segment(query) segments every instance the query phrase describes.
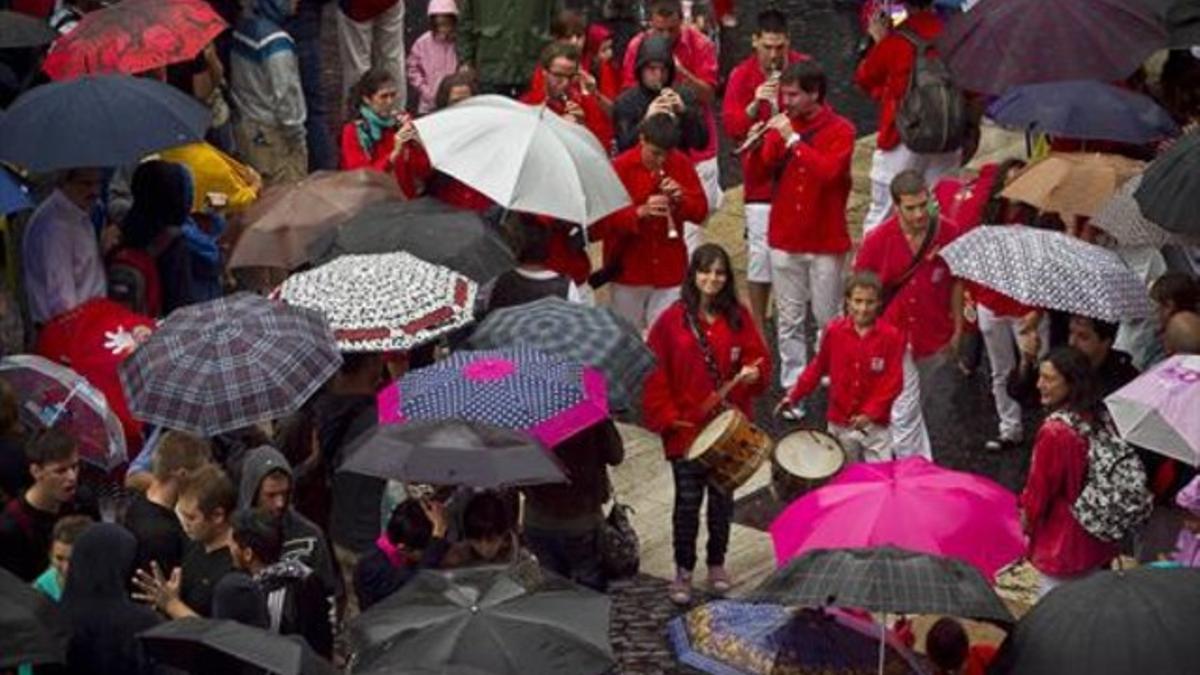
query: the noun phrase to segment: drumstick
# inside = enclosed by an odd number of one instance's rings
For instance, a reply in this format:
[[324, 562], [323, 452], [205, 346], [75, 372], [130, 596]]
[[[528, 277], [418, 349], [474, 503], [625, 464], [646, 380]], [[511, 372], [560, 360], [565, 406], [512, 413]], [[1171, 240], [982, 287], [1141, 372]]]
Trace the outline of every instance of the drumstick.
[[[732, 388], [738, 384], [738, 380], [736, 376], [734, 378], [725, 383], [717, 392], [719, 398], [724, 399], [728, 393], [732, 390]], [[764, 358], [760, 357], [750, 364], [749, 367], [757, 368], [762, 362]]]

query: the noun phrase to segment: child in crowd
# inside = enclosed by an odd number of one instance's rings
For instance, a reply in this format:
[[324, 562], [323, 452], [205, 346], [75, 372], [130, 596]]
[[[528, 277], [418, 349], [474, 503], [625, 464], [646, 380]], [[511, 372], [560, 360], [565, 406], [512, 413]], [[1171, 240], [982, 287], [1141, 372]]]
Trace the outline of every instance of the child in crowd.
[[80, 534], [94, 523], [88, 515], [73, 515], [64, 517], [56, 522], [52, 531], [52, 540], [49, 556], [49, 566], [33, 583], [34, 587], [55, 602], [60, 601], [69, 569], [69, 562], [73, 546]]
[[418, 95], [419, 101], [417, 108], [418, 114], [425, 114], [436, 109], [436, 93], [443, 78], [456, 72], [458, 67], [456, 47], [456, 34], [458, 11], [455, 0], [431, 0], [428, 7], [429, 30], [420, 36], [413, 44], [408, 57], [407, 72], [409, 82]]
[[355, 587], [360, 608], [364, 610], [402, 588], [421, 569], [436, 569], [441, 563], [446, 551], [447, 519], [444, 504], [432, 499], [408, 499], [398, 504], [392, 513], [384, 533], [379, 536], [374, 549], [362, 556], [355, 569]]
[[451, 568], [514, 563], [531, 558], [528, 552], [521, 548], [517, 534], [513, 505], [497, 493], [489, 491], [478, 493], [470, 497], [463, 512], [462, 525], [463, 540], [451, 546], [442, 562], [442, 568]]
[[997, 650], [995, 646], [986, 644], [971, 645], [964, 627], [957, 619], [942, 616], [930, 629], [926, 636], [926, 653], [934, 667], [933, 675], [984, 675], [991, 662], [995, 657]]

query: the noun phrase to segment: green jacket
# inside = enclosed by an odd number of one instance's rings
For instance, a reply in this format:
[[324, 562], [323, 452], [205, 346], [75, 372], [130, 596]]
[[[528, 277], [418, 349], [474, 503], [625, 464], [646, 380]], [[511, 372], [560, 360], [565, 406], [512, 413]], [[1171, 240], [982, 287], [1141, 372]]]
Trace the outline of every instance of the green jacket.
[[557, 0], [459, 0], [457, 47], [459, 62], [472, 64], [485, 91], [491, 86], [525, 84], [530, 80], [542, 49], [550, 41], [549, 24], [557, 9]]

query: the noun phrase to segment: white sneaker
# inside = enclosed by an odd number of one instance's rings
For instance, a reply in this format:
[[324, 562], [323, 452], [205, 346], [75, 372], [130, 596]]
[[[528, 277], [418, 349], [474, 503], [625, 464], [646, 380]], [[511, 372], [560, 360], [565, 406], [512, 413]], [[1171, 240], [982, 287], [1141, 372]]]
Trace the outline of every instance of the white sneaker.
[[781, 411], [780, 415], [783, 419], [791, 421], [802, 421], [806, 415], [806, 411], [803, 403], [797, 403], [785, 408]]

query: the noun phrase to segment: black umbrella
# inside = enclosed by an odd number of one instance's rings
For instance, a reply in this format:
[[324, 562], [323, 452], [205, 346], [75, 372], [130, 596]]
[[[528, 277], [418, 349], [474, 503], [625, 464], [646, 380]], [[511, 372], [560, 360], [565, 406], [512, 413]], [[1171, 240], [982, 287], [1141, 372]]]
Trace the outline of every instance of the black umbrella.
[[58, 37], [58, 33], [50, 27], [46, 21], [22, 13], [4, 10], [0, 12], [0, 49], [37, 47], [51, 43]]
[[1169, 35], [1168, 43], [1171, 48], [1186, 49], [1195, 46], [1200, 46], [1200, 3], [1195, 0], [1179, 0], [1169, 10], [1166, 15]]
[[240, 673], [247, 665], [280, 675], [334, 675], [335, 669], [311, 650], [302, 638], [282, 636], [273, 632], [234, 621], [192, 617], [163, 623], [138, 635], [148, 654], [159, 663], [196, 674], [223, 673]]
[[1175, 142], [1169, 150], [1154, 160], [1145, 170], [1140, 187], [1135, 191], [1134, 196], [1147, 219], [1171, 232], [1187, 235], [1200, 235], [1200, 132], [1194, 131]]
[[349, 633], [354, 659], [351, 673], [388, 672], [419, 666], [467, 666], [502, 675], [527, 675], [537, 673], [566, 673], [584, 675], [606, 672], [615, 664], [609, 640], [610, 598], [549, 574], [534, 573], [520, 566], [507, 568], [492, 566], [440, 572], [422, 571], [401, 590], [352, 620]]
[[203, 139], [211, 118], [210, 110], [190, 96], [166, 84], [151, 79], [120, 74], [88, 76], [38, 86], [19, 97], [0, 120], [0, 159], [14, 163], [36, 172], [75, 167], [112, 167], [135, 163], [150, 153]]
[[448, 267], [465, 275], [477, 282], [485, 282], [514, 267], [515, 260], [506, 242], [476, 212], [455, 208], [430, 197], [409, 201], [390, 200], [373, 204], [365, 208], [339, 228], [335, 235], [317, 241], [312, 249], [318, 265], [343, 254], [362, 254], [404, 251], [429, 262]]
[[61, 663], [65, 662], [69, 631], [65, 619], [61, 617], [57, 607], [44, 595], [5, 569], [0, 568], [0, 669], [13, 668], [22, 663], [39, 664]]
[[875, 548], [815, 550], [793, 559], [769, 576], [750, 596], [751, 600], [812, 607], [831, 606], [858, 608], [882, 612], [921, 614], [944, 614], [1011, 624], [1013, 616], [978, 570], [964, 561], [888, 547]]
[[1197, 672], [1200, 661], [1200, 642], [1196, 635], [1196, 622], [1200, 614], [1200, 569], [1142, 569], [1100, 572], [1054, 589], [1042, 599], [1023, 617], [1001, 648], [989, 671], [991, 675], [1060, 675], [1077, 673], [1091, 675], [1128, 675], [1133, 672], [1157, 675], [1189, 675]]
[[339, 471], [347, 471], [401, 481], [442, 485], [467, 485], [480, 488], [497, 488], [567, 481], [555, 458], [540, 443], [524, 432], [463, 420], [440, 420], [378, 425], [353, 445]]

